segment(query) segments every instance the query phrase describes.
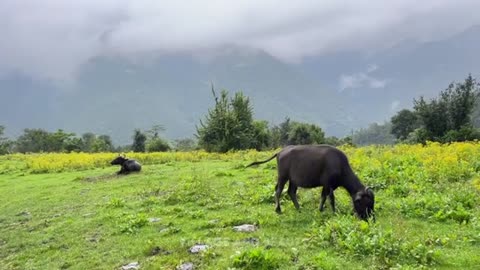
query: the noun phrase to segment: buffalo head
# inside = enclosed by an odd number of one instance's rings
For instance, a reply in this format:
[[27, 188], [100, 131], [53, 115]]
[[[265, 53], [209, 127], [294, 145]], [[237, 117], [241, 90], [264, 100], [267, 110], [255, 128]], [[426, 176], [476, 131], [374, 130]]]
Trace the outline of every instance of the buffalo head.
[[123, 165], [127, 159], [125, 156], [120, 156], [119, 154], [119, 156], [112, 161], [111, 160], [111, 165]]
[[353, 201], [354, 205], [354, 208], [357, 214], [361, 219], [366, 220], [370, 217], [374, 217], [374, 204], [375, 200], [373, 191], [369, 188], [368, 187], [364, 189], [356, 193], [356, 194]]

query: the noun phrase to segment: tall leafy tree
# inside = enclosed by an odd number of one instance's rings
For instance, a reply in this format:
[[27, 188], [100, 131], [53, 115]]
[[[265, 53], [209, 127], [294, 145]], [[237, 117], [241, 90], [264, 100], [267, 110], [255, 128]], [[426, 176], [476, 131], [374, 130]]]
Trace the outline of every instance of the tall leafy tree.
[[92, 152], [93, 150], [93, 146], [95, 142], [96, 138], [96, 135], [93, 133], [89, 132], [82, 134], [82, 151], [85, 152]]
[[422, 135], [422, 140], [445, 141], [462, 140], [463, 135], [457, 139], [454, 139], [455, 132], [449, 132], [463, 130], [461, 134], [465, 134], [466, 130], [472, 129], [472, 125], [471, 116], [473, 112], [476, 98], [479, 92], [478, 85], [470, 74], [463, 83], [451, 83], [448, 88], [441, 92], [439, 97], [431, 99], [428, 103], [423, 97], [414, 101], [414, 106], [415, 112], [421, 123], [423, 131], [416, 133]]
[[414, 112], [407, 109], [403, 109], [391, 118], [391, 132], [397, 139], [404, 140], [408, 137], [409, 134], [419, 127], [418, 119], [416, 114]]
[[293, 122], [290, 130], [288, 134], [288, 144], [295, 145], [319, 144], [325, 143], [325, 135], [323, 131], [319, 126], [312, 124], [296, 122]]
[[140, 130], [135, 128], [133, 138], [132, 150], [135, 152], [145, 152], [145, 143], [147, 139], [147, 136]]
[[11, 145], [11, 141], [6, 137], [4, 137], [5, 126], [0, 125], [0, 155], [1, 155], [9, 153]]
[[198, 142], [201, 147], [208, 151], [219, 152], [225, 152], [231, 150], [245, 149], [253, 147], [252, 140], [254, 135], [253, 116], [253, 110], [250, 104], [249, 98], [245, 96], [241, 92], [237, 92], [233, 98], [229, 99], [227, 90], [222, 90], [218, 98], [212, 85], [212, 92], [215, 102], [214, 108], [209, 109], [204, 121], [200, 120], [199, 126], [197, 126], [197, 134]]
[[46, 130], [40, 129], [24, 129], [23, 134], [18, 137], [16, 141], [16, 150], [21, 153], [34, 152], [49, 152], [49, 145], [50, 141], [49, 134]]

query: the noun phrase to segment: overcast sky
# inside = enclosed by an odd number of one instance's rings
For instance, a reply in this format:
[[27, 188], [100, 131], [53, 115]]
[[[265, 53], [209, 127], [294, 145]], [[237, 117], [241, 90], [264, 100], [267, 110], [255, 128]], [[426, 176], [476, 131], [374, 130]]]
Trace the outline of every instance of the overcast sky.
[[47, 78], [62, 79], [71, 77], [82, 63], [95, 56], [112, 53], [126, 55], [149, 51], [168, 53], [177, 51], [196, 52], [229, 44], [264, 50], [283, 61], [298, 62], [306, 57], [341, 50], [352, 50], [369, 52], [393, 45], [405, 39], [423, 41], [442, 39], [479, 23], [480, 0], [355, 0], [347, 1], [333, 0], [293, 1], [271, 0], [214, 1], [204, 0], [200, 1], [130, 0], [0, 0], [0, 74], [15, 71], [21, 71], [31, 75]]

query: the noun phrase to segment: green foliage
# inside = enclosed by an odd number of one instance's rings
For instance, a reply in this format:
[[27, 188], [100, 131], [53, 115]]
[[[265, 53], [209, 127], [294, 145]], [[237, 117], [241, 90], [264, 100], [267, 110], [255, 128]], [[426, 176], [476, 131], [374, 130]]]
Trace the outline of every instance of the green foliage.
[[145, 152], [145, 143], [147, 139], [147, 136], [140, 130], [135, 128], [133, 138], [132, 151], [137, 152]]
[[254, 132], [253, 117], [252, 119], [253, 110], [250, 104], [249, 98], [243, 95], [242, 92], [237, 92], [233, 98], [229, 99], [227, 90], [222, 90], [218, 98], [212, 86], [212, 91], [215, 101], [215, 107], [209, 110], [204, 121], [200, 120], [200, 125], [197, 129], [197, 136], [199, 140], [199, 145], [208, 152], [225, 152], [232, 150], [248, 149], [252, 147]]
[[108, 202], [108, 206], [114, 208], [120, 208], [124, 206], [125, 206], [125, 204], [124, 200], [117, 198], [113, 198]]
[[337, 250], [347, 254], [362, 258], [368, 258], [373, 256], [378, 260], [380, 264], [388, 267], [392, 267], [399, 263], [423, 265], [429, 265], [434, 264], [437, 260], [433, 247], [426, 247], [421, 243], [407, 241], [400, 236], [395, 235], [391, 230], [386, 231], [376, 226], [363, 221], [359, 221], [353, 217], [337, 217], [336, 219], [327, 221], [323, 227], [313, 222], [311, 231], [307, 235], [306, 242], [313, 246], [325, 248], [333, 246]]
[[272, 127], [270, 132], [271, 142], [271, 147], [274, 148], [282, 147], [288, 145], [320, 144], [325, 143], [325, 134], [322, 129], [318, 126], [314, 124], [303, 123], [303, 122], [292, 121], [287, 117], [284, 121], [277, 126]]
[[359, 130], [355, 132], [352, 139], [355, 144], [363, 146], [368, 145], [374, 144], [389, 145], [394, 143], [395, 139], [391, 132], [392, 125], [388, 122], [381, 125], [375, 123], [371, 124], [368, 128]]
[[122, 224], [120, 226], [122, 234], [123, 233], [131, 234], [136, 233], [143, 227], [149, 224], [148, 219], [146, 215], [142, 213], [134, 215], [128, 215], [124, 220]]
[[170, 150], [171, 148], [168, 142], [162, 139], [162, 138], [156, 137], [158, 138], [151, 139], [147, 141], [147, 143], [146, 148], [147, 152], [165, 152]]
[[407, 109], [403, 109], [391, 118], [391, 132], [397, 139], [402, 140], [407, 139], [408, 135], [412, 132], [417, 128], [419, 128], [419, 122], [415, 113]]
[[25, 129], [23, 134], [17, 139], [16, 144], [16, 150], [21, 153], [34, 152], [61, 152], [65, 150], [65, 146], [70, 140], [74, 135], [73, 133], [66, 133], [60, 129], [53, 133], [47, 131], [42, 129]]
[[478, 204], [478, 194], [471, 189], [462, 189], [461, 195], [458, 193], [449, 194], [449, 193], [440, 194], [433, 192], [421, 195], [419, 194], [413, 194], [404, 198], [401, 204], [401, 212], [405, 215], [410, 217], [425, 218], [440, 221], [452, 220], [461, 223], [467, 223], [471, 221], [473, 217], [472, 209]]
[[5, 126], [0, 125], [0, 155], [3, 155], [9, 153], [11, 148], [12, 142], [2, 135], [4, 135]]
[[160, 132], [164, 132], [166, 129], [163, 125], [159, 124], [155, 124], [157, 125], [152, 126], [152, 128], [146, 132], [149, 138], [154, 138], [152, 139], [159, 138], [159, 136]]
[[479, 140], [480, 138], [480, 130], [469, 125], [466, 125], [457, 130], [451, 130], [446, 133], [442, 138], [443, 143], [444, 142], [454, 142]]
[[49, 132], [42, 129], [25, 129], [23, 134], [15, 141], [15, 150], [22, 153], [33, 152], [31, 153], [44, 152], [111, 152], [114, 148], [111, 138], [107, 135], [102, 135], [98, 136], [92, 133], [84, 133], [81, 138], [75, 137], [75, 133], [67, 133], [62, 130], [58, 130], [55, 132]]
[[270, 252], [262, 248], [251, 248], [234, 257], [233, 260], [233, 267], [249, 270], [268, 270], [279, 269], [281, 261], [278, 257], [274, 255]]
[[194, 139], [190, 138], [182, 138], [184, 139], [179, 139], [175, 140], [175, 150], [180, 151], [192, 151], [197, 149], [198, 148], [197, 143]]
[[[0, 218], [0, 246], [2, 262], [6, 269], [23, 269], [25, 265], [33, 269], [60, 269], [68, 264], [80, 269], [112, 269], [136, 260], [145, 269], [165, 268], [174, 269], [182, 262], [192, 262], [196, 269], [317, 269], [475, 269], [480, 263], [478, 252], [480, 224], [480, 143], [464, 143], [357, 147], [341, 146], [363, 184], [374, 187], [376, 199], [376, 223], [364, 223], [353, 216], [351, 197], [342, 188], [336, 189], [337, 213], [318, 211], [321, 188], [297, 190], [301, 211], [296, 211], [285, 190], [280, 201], [285, 210], [283, 215], [275, 214], [273, 196], [277, 172], [275, 162], [248, 169], [243, 167], [250, 162], [270, 157], [274, 152], [240, 151], [223, 154], [203, 152], [133, 153], [126, 155], [140, 161], [144, 166], [142, 173], [119, 177], [113, 174], [118, 169], [107, 165], [113, 156], [108, 153], [37, 154], [0, 156], [0, 185], [3, 192], [0, 201], [3, 214]], [[209, 250], [198, 254], [189, 254], [188, 249], [196, 243], [208, 244]], [[248, 233], [236, 232], [232, 226], [254, 224], [258, 230]]]
[[254, 128], [254, 132], [252, 145], [257, 151], [268, 149], [269, 147], [272, 143], [272, 135], [269, 129], [267, 121], [255, 121], [253, 122]]
[[82, 145], [83, 143], [82, 150], [84, 152], [93, 152], [93, 144], [94, 144], [96, 139], [96, 135], [93, 133], [89, 132], [82, 134]]
[[282, 122], [277, 126], [272, 127], [271, 131], [272, 137], [272, 144], [273, 148], [277, 148], [282, 147], [289, 144], [289, 133], [291, 129], [291, 122], [290, 118], [286, 117], [284, 121]]
[[440, 93], [439, 97], [431, 99], [428, 103], [423, 97], [414, 101], [414, 105], [415, 113], [422, 125], [423, 131], [417, 136], [413, 136], [417, 141], [423, 139], [433, 141], [461, 141], [465, 138], [474, 137], [475, 139], [477, 135], [472, 129], [472, 125], [471, 116], [473, 112], [477, 96], [479, 93], [479, 86], [474, 78], [470, 74], [463, 83], [451, 83], [448, 88]]
[[106, 135], [99, 135], [95, 140], [92, 146], [92, 151], [95, 152], [110, 152], [114, 149], [113, 144], [111, 139], [110, 136]]
[[288, 140], [289, 144], [294, 145], [320, 144], [324, 143], [325, 139], [325, 135], [322, 129], [317, 125], [298, 122], [294, 122], [291, 124], [291, 128], [288, 134]]
[[73, 138], [68, 138], [64, 143], [64, 150], [67, 152], [78, 152], [82, 151], [84, 146], [82, 138], [72, 137]]
[[334, 136], [329, 136], [331, 137], [326, 137], [324, 143], [329, 145], [338, 146], [349, 145], [353, 145], [352, 138], [351, 136], [346, 136], [342, 138], [338, 138]]

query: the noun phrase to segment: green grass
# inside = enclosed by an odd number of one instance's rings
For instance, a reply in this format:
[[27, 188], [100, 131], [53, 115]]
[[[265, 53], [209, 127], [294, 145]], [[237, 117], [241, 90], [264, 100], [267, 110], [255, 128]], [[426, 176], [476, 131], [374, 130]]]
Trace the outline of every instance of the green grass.
[[[44, 174], [24, 174], [14, 170], [0, 174], [0, 269], [114, 269], [137, 260], [143, 269], [172, 269], [184, 262], [193, 262], [197, 269], [378, 269], [415, 269], [423, 267], [439, 269], [480, 269], [480, 229], [478, 195], [471, 186], [469, 181], [427, 185], [413, 193], [405, 180], [405, 189], [393, 184], [376, 190], [377, 221], [374, 225], [363, 222], [353, 217], [350, 199], [343, 189], [336, 190], [338, 212], [334, 215], [329, 207], [322, 214], [318, 210], [320, 189], [299, 189], [300, 212], [296, 211], [285, 193], [282, 199], [283, 214], [277, 215], [274, 210], [273, 197], [276, 175], [275, 167], [270, 164], [248, 169], [239, 168], [238, 162], [208, 160], [196, 162], [179, 162], [145, 166], [142, 173], [119, 177], [114, 174], [115, 168]], [[249, 233], [235, 232], [232, 227], [243, 223], [257, 224], [259, 230]], [[196, 243], [207, 244], [210, 248], [201, 254], [189, 254], [188, 249]], [[149, 222], [149, 218], [160, 218], [158, 222]]]

